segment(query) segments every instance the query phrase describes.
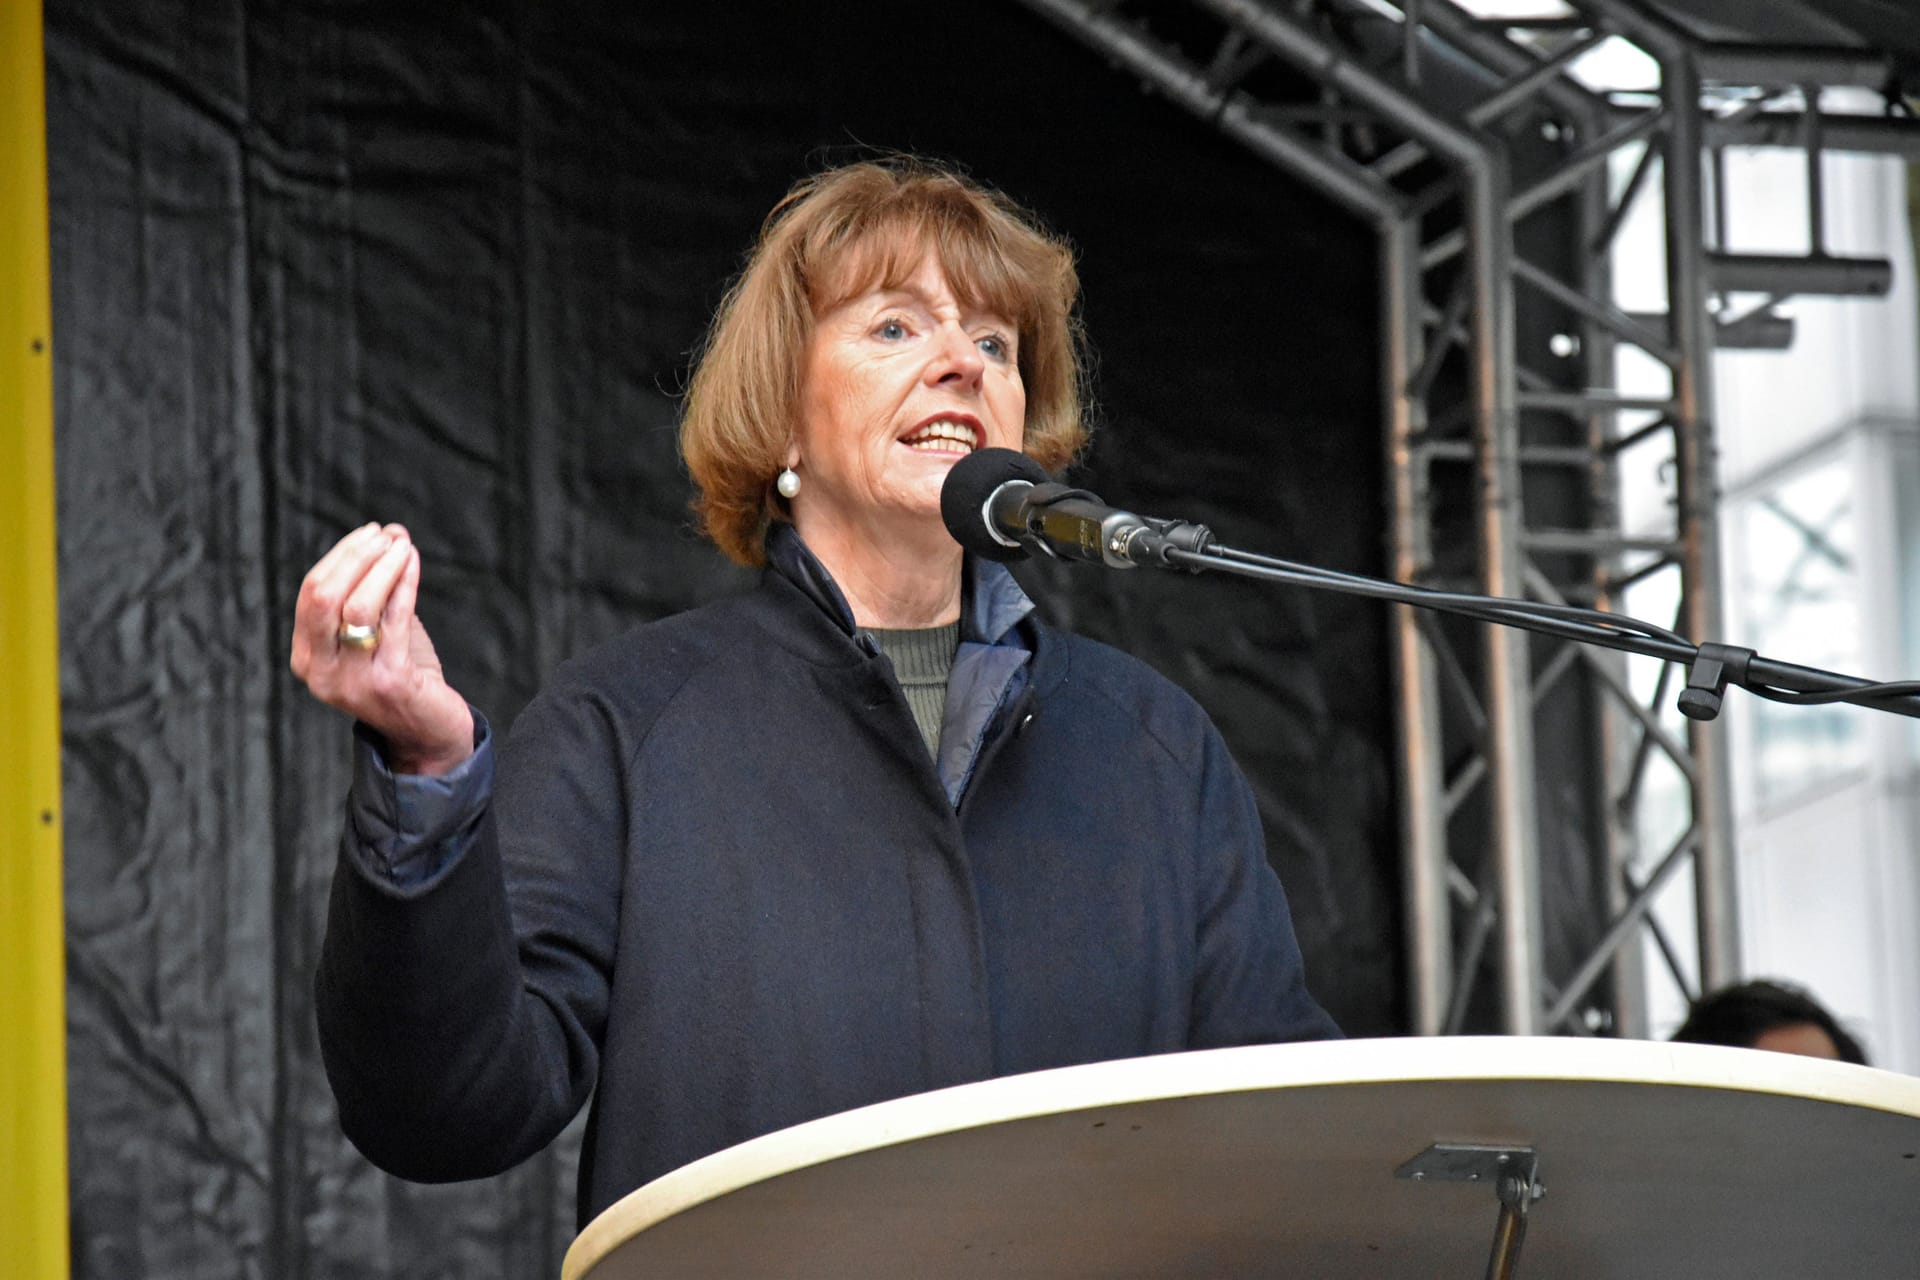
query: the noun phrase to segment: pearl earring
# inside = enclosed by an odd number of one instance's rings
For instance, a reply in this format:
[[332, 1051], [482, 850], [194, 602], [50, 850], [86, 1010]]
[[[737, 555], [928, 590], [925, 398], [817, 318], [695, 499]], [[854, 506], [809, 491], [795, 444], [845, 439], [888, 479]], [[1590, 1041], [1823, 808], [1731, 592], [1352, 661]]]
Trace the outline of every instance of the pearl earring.
[[801, 488], [801, 477], [789, 466], [783, 469], [779, 474], [776, 480], [776, 491], [785, 498], [791, 499], [797, 495]]

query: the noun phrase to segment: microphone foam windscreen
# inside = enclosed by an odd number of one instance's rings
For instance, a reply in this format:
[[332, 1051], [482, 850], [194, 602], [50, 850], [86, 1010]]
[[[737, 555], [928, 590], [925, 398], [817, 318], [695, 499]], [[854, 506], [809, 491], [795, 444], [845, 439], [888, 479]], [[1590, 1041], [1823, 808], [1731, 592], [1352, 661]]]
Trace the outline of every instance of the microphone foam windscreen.
[[943, 484], [941, 496], [942, 518], [950, 534], [966, 551], [991, 560], [1007, 561], [1025, 558], [1025, 547], [1008, 547], [993, 537], [984, 508], [995, 490], [1009, 481], [1023, 480], [1033, 484], [1047, 483], [1051, 477], [1033, 459], [1018, 451], [1001, 448], [983, 448], [970, 453], [951, 468]]

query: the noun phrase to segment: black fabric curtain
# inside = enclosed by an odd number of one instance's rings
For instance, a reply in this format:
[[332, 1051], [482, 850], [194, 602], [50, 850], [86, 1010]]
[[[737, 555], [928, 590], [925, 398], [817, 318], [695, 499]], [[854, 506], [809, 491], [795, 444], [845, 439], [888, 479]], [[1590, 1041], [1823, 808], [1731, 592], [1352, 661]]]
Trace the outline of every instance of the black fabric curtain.
[[[77, 1277], [527, 1277], [553, 1275], [572, 1232], [573, 1142], [487, 1183], [418, 1188], [374, 1171], [340, 1137], [317, 1054], [309, 988], [347, 779], [347, 723], [307, 698], [286, 669], [293, 595], [306, 568], [340, 532], [371, 518], [407, 522], [426, 556], [423, 606], [455, 684], [504, 727], [559, 659], [616, 631], [745, 585], [691, 530], [674, 434], [678, 396], [705, 322], [767, 208], [805, 170], [876, 149], [908, 148], [957, 161], [1039, 210], [1080, 246], [1102, 415], [1082, 480], [1114, 502], [1209, 521], [1227, 541], [1346, 569], [1379, 572], [1383, 534], [1371, 232], [1126, 79], [1012, 2], [737, 6], [218, 0], [47, 0], [66, 772], [73, 1243]], [[1050, 615], [1153, 661], [1210, 708], [1255, 784], [1318, 994], [1352, 1034], [1399, 1030], [1398, 933], [1383, 616], [1371, 605], [1226, 582], [1082, 568], [1027, 575]]]

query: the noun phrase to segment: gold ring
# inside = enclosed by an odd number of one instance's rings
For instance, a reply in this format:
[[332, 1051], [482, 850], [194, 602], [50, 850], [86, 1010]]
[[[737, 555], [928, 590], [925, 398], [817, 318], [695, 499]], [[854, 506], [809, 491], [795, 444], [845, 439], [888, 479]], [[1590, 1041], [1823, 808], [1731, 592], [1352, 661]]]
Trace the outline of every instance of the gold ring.
[[344, 623], [336, 634], [341, 647], [368, 652], [375, 650], [378, 646], [380, 639], [380, 629], [377, 624], [372, 625]]

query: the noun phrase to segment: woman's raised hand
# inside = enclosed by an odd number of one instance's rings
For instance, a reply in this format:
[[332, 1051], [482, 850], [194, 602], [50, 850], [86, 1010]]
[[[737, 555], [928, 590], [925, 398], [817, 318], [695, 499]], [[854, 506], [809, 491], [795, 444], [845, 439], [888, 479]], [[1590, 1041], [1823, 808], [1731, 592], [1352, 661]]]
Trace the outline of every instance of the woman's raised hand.
[[[316, 698], [359, 719], [384, 737], [388, 764], [396, 773], [443, 774], [471, 756], [475, 728], [468, 703], [446, 683], [430, 637], [414, 612], [421, 572], [420, 555], [403, 526], [369, 524], [347, 534], [314, 565], [303, 581], [297, 601], [290, 662], [292, 670]], [[371, 647], [343, 641], [343, 628], [375, 628]]]

